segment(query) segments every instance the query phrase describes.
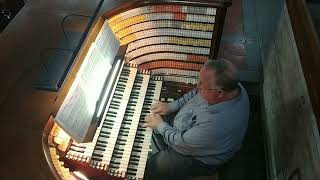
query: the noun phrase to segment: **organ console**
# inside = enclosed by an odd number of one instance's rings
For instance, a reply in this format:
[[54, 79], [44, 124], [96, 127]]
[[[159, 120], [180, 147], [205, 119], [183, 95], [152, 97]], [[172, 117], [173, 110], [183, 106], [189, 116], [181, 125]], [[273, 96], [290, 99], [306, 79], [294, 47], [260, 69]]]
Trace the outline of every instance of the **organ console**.
[[213, 58], [217, 56], [226, 9], [230, 5], [230, 1], [217, 0], [213, 1], [197, 0], [199, 1], [138, 1], [121, 3], [115, 8], [105, 13], [94, 26], [83, 46], [82, 51], [86, 52], [76, 76], [57, 114], [51, 116], [46, 125], [43, 135], [43, 149], [49, 165], [56, 179], [143, 179], [145, 167], [150, 149], [152, 130], [141, 126], [144, 121], [144, 117], [149, 113], [149, 108], [154, 100], [169, 102], [175, 100], [182, 94], [193, 88], [197, 82], [198, 72], [208, 58]]

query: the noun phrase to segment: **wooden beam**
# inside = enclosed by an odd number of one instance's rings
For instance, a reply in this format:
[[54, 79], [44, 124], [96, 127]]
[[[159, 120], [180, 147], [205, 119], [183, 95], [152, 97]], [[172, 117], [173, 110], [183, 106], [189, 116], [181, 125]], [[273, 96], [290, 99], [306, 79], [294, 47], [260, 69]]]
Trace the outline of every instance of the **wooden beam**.
[[225, 18], [226, 14], [227, 8], [218, 8], [216, 13], [216, 17], [215, 20], [216, 20], [214, 25], [213, 36], [211, 41], [211, 45], [209, 57], [211, 59], [216, 59], [218, 55], [220, 44], [221, 39], [222, 35]]
[[317, 35], [311, 18], [306, 4], [305, 0], [286, 0], [289, 15], [297, 47], [300, 59], [301, 64], [304, 74], [310, 98], [312, 104], [313, 110], [315, 114], [319, 131], [320, 123], [320, 47], [319, 40]]

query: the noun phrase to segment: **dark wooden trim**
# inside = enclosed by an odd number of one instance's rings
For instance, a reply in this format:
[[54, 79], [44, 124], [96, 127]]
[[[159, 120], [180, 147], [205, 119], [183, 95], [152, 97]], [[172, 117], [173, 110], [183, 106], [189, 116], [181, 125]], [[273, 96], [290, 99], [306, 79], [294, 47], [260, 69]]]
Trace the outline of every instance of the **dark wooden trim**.
[[[151, 35], [153, 36], [149, 36], [138, 39], [136, 39], [130, 42], [131, 43], [141, 40], [155, 37], [170, 37], [185, 38], [190, 38], [200, 40], [212, 40], [210, 39], [203, 38], [193, 37], [180, 36], [168, 35]], [[126, 37], [128, 36], [124, 36], [123, 38], [120, 39], [120, 41], [123, 40], [124, 37]], [[173, 28], [165, 28], [168, 29], [175, 29]], [[164, 28], [157, 28], [160, 29], [166, 29]], [[195, 46], [198, 47], [203, 47], [201, 46]], [[156, 28], [151, 28], [154, 29], [158, 29]], [[149, 28], [148, 30], [150, 30]], [[134, 34], [133, 32], [132, 34]], [[212, 47], [211, 45], [210, 47]]]
[[[135, 59], [140, 58], [138, 57], [142, 57], [146, 55], [158, 53], [172, 53], [183, 54], [190, 55], [194, 55], [209, 56], [206, 54], [196, 54], [190, 53], [180, 52], [172, 51], [162, 50], [164, 51], [160, 50], [158, 51], [157, 51], [145, 53], [141, 55], [139, 55], [129, 60], [127, 58], [126, 61], [130, 61], [129, 62], [134, 60]], [[190, 47], [192, 47], [191, 45]]]
[[313, 23], [308, 10], [305, 0], [286, 0], [287, 7], [297, 47], [300, 59], [301, 64], [304, 74], [310, 98], [311, 103], [313, 108], [319, 129], [320, 125], [320, 47], [319, 40], [316, 33]]
[[218, 8], [216, 14], [215, 23], [213, 31], [213, 35], [212, 37], [210, 53], [209, 57], [210, 59], [214, 59], [217, 58], [219, 50], [221, 38], [223, 30], [224, 23], [226, 15], [227, 8]]
[[45, 126], [43, 131], [42, 142], [42, 146], [45, 157], [50, 168], [52, 173], [53, 173], [54, 177], [58, 180], [62, 180], [54, 165], [52, 160], [51, 157], [49, 148], [48, 139], [50, 135], [50, 133], [54, 125], [54, 119], [52, 115], [51, 114]]
[[167, 61], [175, 62], [179, 63], [180, 61], [180, 63], [199, 64], [203, 64], [205, 63], [195, 61], [191, 61], [187, 60], [189, 61], [184, 60], [170, 59], [156, 59], [149, 61], [141, 63], [140, 65], [139, 63], [139, 67], [141, 65], [149, 64], [147, 63], [152, 63], [156, 61], [156, 62]]
[[[195, 55], [204, 56], [208, 57], [208, 55], [197, 54], [193, 54], [180, 52], [166, 51], [158, 51], [156, 52], [148, 53], [141, 55], [138, 56], [128, 61], [130, 62], [139, 57], [143, 57], [143, 56], [151, 54], [164, 53], [171, 53], [178, 54], [191, 55]], [[161, 60], [159, 59], [153, 59], [156, 60]], [[193, 60], [192, 62], [194, 62]]]
[[146, 69], [149, 70], [149, 71], [155, 69], [161, 69], [165, 68], [172, 69], [182, 70], [191, 71], [198, 71], [200, 70], [190, 69], [183, 69], [176, 67], [158, 67], [154, 68]]
[[[134, 49], [127, 52], [126, 53], [126, 54], [139, 49], [142, 48], [148, 47], [148, 46], [163, 45], [172, 45], [182, 47], [180, 46], [184, 47], [197, 48], [209, 48], [211, 47], [203, 46], [196, 46], [190, 45], [176, 44], [169, 42], [164, 43], [160, 42], [156, 42], [152, 44], [147, 44]], [[164, 37], [166, 37], [165, 35]], [[195, 39], [197, 39], [196, 37]]]

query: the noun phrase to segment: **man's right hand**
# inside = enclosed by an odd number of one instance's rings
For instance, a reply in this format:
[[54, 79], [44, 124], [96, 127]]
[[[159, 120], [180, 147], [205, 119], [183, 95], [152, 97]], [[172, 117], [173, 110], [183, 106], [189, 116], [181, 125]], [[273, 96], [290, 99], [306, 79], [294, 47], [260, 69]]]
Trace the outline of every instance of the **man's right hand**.
[[165, 115], [169, 114], [169, 107], [168, 103], [166, 103], [159, 101], [155, 101], [157, 102], [152, 103], [150, 108], [150, 112], [154, 114]]

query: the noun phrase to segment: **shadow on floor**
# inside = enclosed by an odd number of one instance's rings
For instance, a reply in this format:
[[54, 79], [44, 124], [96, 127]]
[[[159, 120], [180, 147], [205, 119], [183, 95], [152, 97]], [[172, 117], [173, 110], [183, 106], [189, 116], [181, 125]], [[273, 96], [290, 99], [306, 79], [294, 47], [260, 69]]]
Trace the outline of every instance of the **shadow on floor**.
[[250, 108], [251, 112], [247, 130], [243, 145], [240, 151], [235, 155], [234, 159], [223, 168], [219, 175], [220, 175], [219, 180], [266, 180], [267, 178], [266, 171], [266, 167], [264, 147], [264, 143], [262, 123], [260, 109], [260, 101], [258, 96], [254, 95], [249, 95], [251, 105]]

